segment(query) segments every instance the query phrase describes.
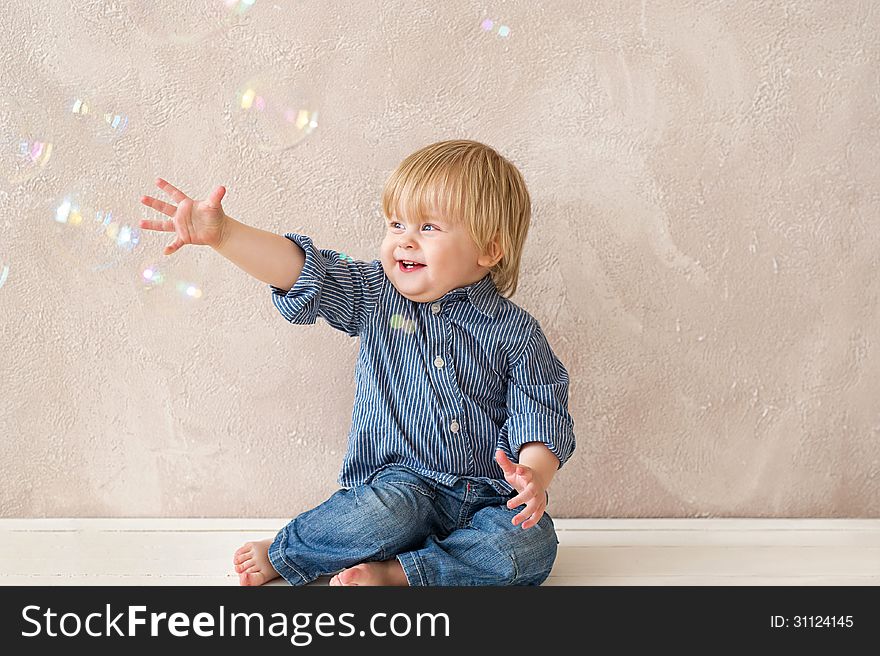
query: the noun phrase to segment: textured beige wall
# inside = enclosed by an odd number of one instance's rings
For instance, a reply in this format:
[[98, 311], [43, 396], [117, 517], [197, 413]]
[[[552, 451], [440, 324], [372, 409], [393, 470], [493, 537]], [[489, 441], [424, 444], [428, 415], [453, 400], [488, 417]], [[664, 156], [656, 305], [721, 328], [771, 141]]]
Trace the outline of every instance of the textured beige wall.
[[[0, 516], [294, 516], [335, 491], [350, 418], [357, 341], [325, 326], [290, 327], [272, 307], [267, 288], [210, 250], [189, 246], [167, 259], [160, 252], [172, 238], [146, 232], [131, 253], [95, 229], [94, 215], [77, 226], [55, 220], [64, 197], [73, 194], [131, 227], [150, 212], [136, 202], [159, 174], [200, 198], [220, 183], [229, 188], [224, 207], [238, 220], [279, 233], [294, 229], [363, 260], [376, 258], [382, 227], [378, 201], [385, 177], [408, 152], [442, 138], [472, 138], [491, 144], [521, 167], [533, 195], [534, 215], [516, 301], [538, 318], [569, 373], [578, 449], [553, 482], [549, 512], [555, 516], [755, 516], [880, 517], [880, 297], [880, 176], [876, 167], [880, 136], [880, 8], [876, 2], [358, 2], [260, 0], [232, 21], [217, 17], [222, 1], [38, 0], [11, 4], [0, 15], [0, 137], [0, 273], [9, 268], [1, 290]], [[257, 73], [292, 84], [319, 113], [317, 129], [294, 147], [265, 152], [240, 129], [235, 93]], [[51, 157], [22, 163], [19, 141], [52, 143]], [[161, 262], [166, 282], [146, 289], [140, 271]], [[109, 131], [102, 112], [128, 118], [125, 131]], [[182, 280], [199, 286], [202, 298], [188, 298], [175, 288]], [[89, 116], [70, 111], [76, 97], [92, 102]]]

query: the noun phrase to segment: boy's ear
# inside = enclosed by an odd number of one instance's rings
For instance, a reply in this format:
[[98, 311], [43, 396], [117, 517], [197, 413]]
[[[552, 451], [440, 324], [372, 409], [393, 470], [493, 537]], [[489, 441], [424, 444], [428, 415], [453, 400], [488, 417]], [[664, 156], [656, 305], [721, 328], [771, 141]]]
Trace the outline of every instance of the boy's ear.
[[487, 248], [487, 252], [482, 255], [478, 258], [478, 264], [483, 267], [490, 268], [499, 262], [503, 256], [503, 252], [496, 236], [490, 243]]

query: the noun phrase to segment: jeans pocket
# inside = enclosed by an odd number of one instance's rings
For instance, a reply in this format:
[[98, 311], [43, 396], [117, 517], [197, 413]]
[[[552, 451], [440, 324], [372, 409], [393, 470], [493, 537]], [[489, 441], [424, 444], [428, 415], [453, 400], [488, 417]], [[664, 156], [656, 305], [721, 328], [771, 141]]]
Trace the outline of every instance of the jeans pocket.
[[388, 468], [381, 470], [370, 479], [370, 484], [377, 485], [403, 486], [417, 492], [426, 497], [434, 499], [436, 495], [434, 488], [414, 473], [398, 468]]

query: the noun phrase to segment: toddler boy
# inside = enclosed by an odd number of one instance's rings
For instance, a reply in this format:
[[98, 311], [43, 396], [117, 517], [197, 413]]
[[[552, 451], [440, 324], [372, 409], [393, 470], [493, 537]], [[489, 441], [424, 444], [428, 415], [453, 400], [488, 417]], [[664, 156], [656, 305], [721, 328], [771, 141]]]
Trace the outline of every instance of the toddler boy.
[[208, 245], [253, 276], [269, 285], [275, 307], [292, 324], [314, 324], [318, 318], [361, 341], [356, 370], [356, 396], [347, 450], [338, 480], [341, 488], [326, 501], [294, 518], [272, 539], [247, 543], [234, 553], [233, 563], [242, 585], [260, 585], [280, 576], [295, 586], [335, 572], [330, 585], [540, 585], [550, 573], [559, 545], [550, 515], [545, 512], [551, 480], [575, 449], [572, 419], [567, 411], [569, 375], [550, 347], [537, 321], [507, 298], [516, 291], [521, 256], [531, 217], [529, 194], [519, 170], [494, 150], [475, 141], [453, 140], [434, 143], [408, 156], [389, 177], [382, 197], [387, 224], [379, 259], [365, 263], [333, 250], [316, 248], [310, 237], [292, 232], [282, 236], [247, 226], [227, 216], [220, 205], [226, 189], [219, 186], [206, 201], [195, 201], [161, 178], [156, 183], [177, 205], [144, 195], [141, 201], [172, 220], [141, 220], [141, 228], [176, 233], [176, 240], [164, 250], [167, 256], [186, 244]]

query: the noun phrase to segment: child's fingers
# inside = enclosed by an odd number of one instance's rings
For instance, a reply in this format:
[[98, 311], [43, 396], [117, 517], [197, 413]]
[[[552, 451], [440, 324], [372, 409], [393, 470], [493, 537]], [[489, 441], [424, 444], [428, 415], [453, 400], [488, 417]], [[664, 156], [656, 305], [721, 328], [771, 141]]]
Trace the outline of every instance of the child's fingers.
[[534, 492], [528, 489], [521, 491], [518, 495], [507, 501], [507, 506], [510, 510], [516, 508], [523, 504], [525, 504], [535, 497]]
[[157, 220], [152, 220], [142, 219], [139, 224], [139, 227], [143, 229], [150, 230], [168, 232], [174, 232], [175, 228], [174, 227], [173, 221]]
[[156, 185], [161, 189], [170, 195], [172, 199], [179, 202], [188, 196], [181, 191], [162, 178], [158, 178], [156, 181]]
[[496, 449], [496, 460], [499, 464], [505, 473], [512, 473], [516, 470], [513, 464], [502, 449]]
[[178, 206], [174, 216], [174, 222], [179, 238], [185, 243], [193, 243], [192, 234], [191, 214], [192, 202], [189, 198], [185, 198]]
[[164, 255], [170, 255], [174, 253], [181, 247], [185, 244], [179, 237], [176, 241], [169, 245], [164, 249]]
[[208, 205], [212, 207], [219, 207], [220, 203], [226, 192], [226, 188], [222, 186], [218, 186], [211, 195], [208, 200]]
[[512, 523], [515, 525], [522, 523], [522, 528], [528, 528], [537, 524], [544, 511], [539, 505], [536, 500], [527, 504], [525, 509], [518, 514], [513, 518]]
[[517, 525], [523, 523], [527, 520], [533, 515], [533, 511], [527, 506], [523, 511], [518, 514], [512, 519], [512, 524]]
[[173, 216], [176, 210], [174, 205], [150, 196], [141, 196], [141, 203], [158, 211], [168, 216]]
[[542, 509], [541, 511], [535, 512], [528, 521], [523, 522], [522, 527], [524, 529], [528, 529], [536, 525], [540, 520], [544, 513]]

